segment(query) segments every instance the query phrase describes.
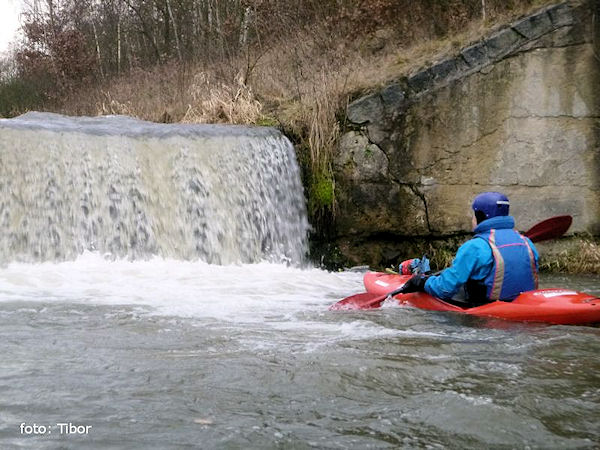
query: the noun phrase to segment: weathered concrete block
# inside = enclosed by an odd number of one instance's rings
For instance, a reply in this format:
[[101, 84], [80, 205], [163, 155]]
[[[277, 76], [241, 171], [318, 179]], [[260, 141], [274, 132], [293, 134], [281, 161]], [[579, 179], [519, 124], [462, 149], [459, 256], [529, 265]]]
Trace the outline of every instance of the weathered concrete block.
[[575, 22], [571, 6], [568, 4], [559, 4], [551, 7], [546, 10], [549, 15], [552, 23], [556, 28], [560, 27], [573, 25]]
[[535, 39], [553, 30], [555, 27], [551, 20], [550, 16], [546, 11], [523, 19], [512, 26], [513, 29], [528, 39]]
[[492, 59], [498, 59], [512, 52], [519, 44], [524, 42], [525, 40], [522, 36], [509, 27], [494, 34], [484, 42], [488, 50], [487, 54]]
[[[344, 157], [351, 162], [353, 172], [345, 172], [337, 185], [344, 186], [340, 208], [343, 225], [338, 232], [346, 237], [354, 233], [363, 237], [391, 233], [395, 236], [451, 235], [470, 231], [470, 204], [475, 194], [488, 190], [504, 191], [512, 201], [511, 210], [521, 231], [552, 215], [571, 214], [575, 218], [571, 231], [600, 233], [600, 76], [600, 65], [593, 44], [600, 42], [600, 19], [594, 25], [590, 6], [571, 7], [568, 2], [549, 8], [514, 24], [463, 50], [458, 57], [451, 57], [413, 75], [407, 81], [405, 91], [399, 81], [385, 88], [372, 109], [383, 113], [382, 120], [367, 123], [368, 138], [363, 136], [353, 144], [342, 141], [352, 155]], [[373, 154], [378, 162], [363, 160], [368, 156], [363, 152], [374, 142], [380, 142]], [[373, 117], [377, 114], [360, 112], [354, 116]], [[598, 36], [593, 38], [593, 24]], [[400, 110], [403, 120], [396, 120]]]

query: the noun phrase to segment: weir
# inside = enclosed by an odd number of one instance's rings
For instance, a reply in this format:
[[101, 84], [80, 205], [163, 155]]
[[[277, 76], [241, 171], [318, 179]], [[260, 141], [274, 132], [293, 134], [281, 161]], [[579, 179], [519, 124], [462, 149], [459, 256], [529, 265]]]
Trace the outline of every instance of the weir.
[[86, 117], [69, 117], [56, 114], [31, 112], [13, 119], [0, 119], [0, 263], [15, 261], [32, 262], [72, 260], [85, 251], [95, 251], [113, 258], [144, 259], [155, 255], [184, 260], [198, 259], [214, 264], [251, 263], [263, 260], [301, 264], [306, 254], [308, 224], [301, 182], [293, 145], [274, 128], [216, 125], [156, 124], [122, 116]]

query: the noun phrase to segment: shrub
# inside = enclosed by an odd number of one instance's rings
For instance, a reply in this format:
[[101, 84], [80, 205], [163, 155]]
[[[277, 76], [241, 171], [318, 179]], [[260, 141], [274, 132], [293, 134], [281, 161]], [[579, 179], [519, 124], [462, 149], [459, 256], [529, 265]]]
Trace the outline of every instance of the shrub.
[[7, 117], [13, 117], [23, 113], [29, 110], [38, 109], [43, 104], [45, 97], [35, 85], [31, 84], [20, 78], [16, 77], [0, 82], [0, 116]]

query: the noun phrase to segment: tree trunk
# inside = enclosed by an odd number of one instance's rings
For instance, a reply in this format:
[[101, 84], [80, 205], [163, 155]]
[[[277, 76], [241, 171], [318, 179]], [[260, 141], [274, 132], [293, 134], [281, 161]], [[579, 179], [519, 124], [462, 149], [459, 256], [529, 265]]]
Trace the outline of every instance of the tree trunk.
[[94, 34], [98, 64], [100, 72], [101, 78], [104, 78], [104, 74], [103, 69], [101, 57], [100, 47], [98, 37], [95, 21], [92, 21], [92, 25]]
[[48, 7], [50, 20], [51, 30], [52, 34], [54, 35], [56, 31], [55, 25], [54, 10], [54, 5], [53, 0], [46, 0]]
[[251, 15], [252, 11], [250, 5], [245, 8], [241, 26], [239, 42], [240, 45], [243, 49], [247, 45], [248, 33], [250, 25], [251, 19]]
[[125, 32], [124, 36], [127, 55], [127, 59], [129, 67], [129, 73], [131, 73], [133, 69], [133, 56], [134, 50], [132, 46], [132, 44], [128, 38], [128, 34], [126, 33]]
[[150, 43], [154, 51], [156, 57], [156, 61], [160, 64], [161, 62], [161, 58], [160, 51], [157, 44], [156, 40], [156, 36], [148, 28], [148, 26], [142, 15], [140, 10], [132, 5], [131, 0], [125, 0], [125, 2], [129, 8], [133, 11], [139, 19], [143, 34]]
[[482, 16], [482, 20], [485, 24], [486, 18], [486, 9], [485, 0], [481, 0]]
[[121, 71], [121, 21], [119, 16], [117, 23], [117, 74], [120, 75]]
[[173, 25], [173, 31], [175, 36], [176, 48], [178, 54], [178, 58], [181, 63], [182, 60], [182, 56], [179, 39], [178, 32], [175, 19], [174, 18], [171, 6], [171, 4], [170, 0], [166, 0], [169, 16], [171, 21]]
[[212, 33], [213, 29], [213, 13], [212, 2], [211, 0], [207, 0], [207, 21], [208, 25], [209, 33]]

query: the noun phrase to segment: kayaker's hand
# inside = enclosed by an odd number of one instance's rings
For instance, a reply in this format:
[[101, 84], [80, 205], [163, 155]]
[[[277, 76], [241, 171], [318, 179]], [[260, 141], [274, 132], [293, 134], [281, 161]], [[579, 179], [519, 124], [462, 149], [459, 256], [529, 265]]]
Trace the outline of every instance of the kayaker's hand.
[[424, 292], [425, 283], [428, 277], [418, 274], [410, 278], [402, 288], [402, 293]]

